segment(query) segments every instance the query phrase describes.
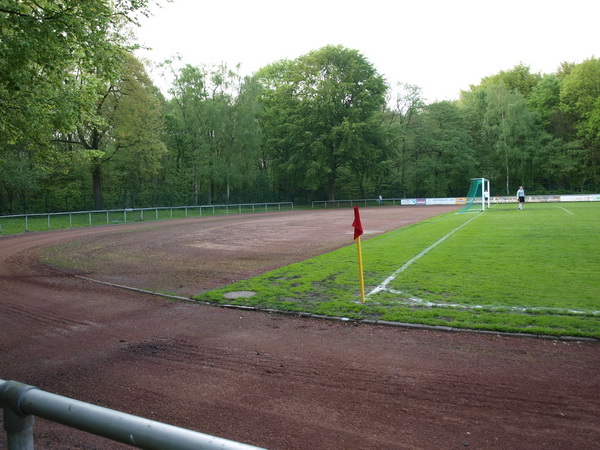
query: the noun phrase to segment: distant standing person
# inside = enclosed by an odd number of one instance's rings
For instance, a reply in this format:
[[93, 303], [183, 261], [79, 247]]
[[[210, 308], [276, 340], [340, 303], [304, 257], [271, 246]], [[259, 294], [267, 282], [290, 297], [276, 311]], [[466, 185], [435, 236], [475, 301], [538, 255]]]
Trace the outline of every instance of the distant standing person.
[[382, 198], [381, 193], [378, 198], [378, 204], [381, 205], [382, 205]]
[[520, 186], [519, 190], [517, 192], [517, 196], [519, 204], [519, 209], [523, 209], [523, 206], [525, 202], [525, 194], [523, 186]]

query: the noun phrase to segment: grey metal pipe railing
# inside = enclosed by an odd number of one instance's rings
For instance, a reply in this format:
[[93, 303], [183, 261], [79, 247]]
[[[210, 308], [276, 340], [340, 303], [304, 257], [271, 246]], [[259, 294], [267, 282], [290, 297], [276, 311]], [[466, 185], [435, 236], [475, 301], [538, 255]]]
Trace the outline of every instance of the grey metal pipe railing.
[[4, 408], [5, 417], [4, 426], [7, 436], [8, 450], [33, 450], [33, 417], [36, 416], [132, 446], [145, 449], [167, 449], [246, 450], [259, 448], [253, 446], [177, 427], [61, 396], [43, 391], [35, 387], [14, 381], [5, 381], [0, 379], [0, 407]]
[[[1, 221], [5, 220], [20, 219], [24, 219], [24, 231], [29, 231], [29, 220], [34, 219], [47, 218], [47, 230], [52, 229], [51, 224], [51, 217], [69, 216], [69, 228], [73, 228], [73, 220], [74, 216], [88, 215], [87, 224], [92, 227], [95, 221], [96, 224], [104, 223], [109, 224], [112, 216], [114, 223], [118, 223], [121, 218], [125, 223], [128, 222], [128, 214], [139, 212], [141, 220], [145, 220], [144, 216], [144, 212], [155, 211], [155, 219], [148, 220], [159, 220], [159, 211], [170, 211], [170, 217], [173, 218], [173, 210], [185, 210], [185, 217], [188, 217], [188, 210], [199, 210], [199, 216], [203, 215], [202, 210], [211, 209], [214, 216], [217, 210], [225, 210], [226, 214], [229, 214], [231, 210], [237, 209], [241, 215], [243, 210], [251, 208], [253, 213], [257, 211], [256, 207], [264, 208], [265, 213], [269, 211], [269, 208], [281, 211], [282, 207], [288, 207], [294, 211], [294, 206], [293, 202], [263, 202], [261, 203], [226, 204], [212, 205], [203, 205], [172, 207], [127, 208], [122, 209], [108, 210], [78, 211], [51, 213], [35, 213], [15, 215], [0, 215], [0, 234], [2, 231], [2, 226]], [[103, 220], [98, 220], [100, 215]]]

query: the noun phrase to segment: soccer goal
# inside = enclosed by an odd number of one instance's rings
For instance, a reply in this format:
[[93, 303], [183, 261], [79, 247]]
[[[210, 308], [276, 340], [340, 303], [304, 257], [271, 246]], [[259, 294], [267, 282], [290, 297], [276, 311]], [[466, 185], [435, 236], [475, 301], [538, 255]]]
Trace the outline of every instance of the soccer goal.
[[472, 178], [469, 190], [467, 195], [465, 204], [457, 213], [477, 212], [484, 211], [490, 208], [490, 181], [484, 178]]

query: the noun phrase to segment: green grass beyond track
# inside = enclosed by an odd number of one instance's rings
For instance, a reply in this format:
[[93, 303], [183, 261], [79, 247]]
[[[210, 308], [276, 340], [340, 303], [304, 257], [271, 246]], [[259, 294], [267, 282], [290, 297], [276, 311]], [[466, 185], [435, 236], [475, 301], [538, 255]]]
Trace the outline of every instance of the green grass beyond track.
[[[482, 214], [448, 214], [362, 241], [366, 302], [361, 304], [356, 245], [350, 245], [337, 251], [269, 272], [263, 275], [202, 294], [195, 298], [221, 304], [232, 304], [350, 318], [392, 321], [498, 331], [600, 338], [600, 203], [546, 203], [526, 205], [524, 210], [518, 210], [516, 205], [499, 205]], [[224, 294], [234, 291], [253, 291], [257, 294], [249, 298], [225, 299]]]

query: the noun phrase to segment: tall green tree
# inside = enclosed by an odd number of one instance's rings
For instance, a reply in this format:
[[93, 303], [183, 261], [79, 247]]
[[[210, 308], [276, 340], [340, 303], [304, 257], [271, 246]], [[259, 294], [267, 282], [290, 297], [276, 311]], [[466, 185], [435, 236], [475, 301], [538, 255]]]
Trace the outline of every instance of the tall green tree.
[[0, 0], [0, 147], [23, 140], [38, 147], [47, 145], [53, 132], [72, 132], [84, 117], [90, 118], [95, 115], [97, 102], [97, 85], [111, 78], [116, 74], [120, 63], [117, 50], [125, 46], [122, 30], [126, 23], [135, 21], [136, 12], [147, 13], [148, 0], [18, 0]]
[[588, 168], [581, 175], [580, 185], [600, 182], [600, 59], [592, 58], [576, 66], [572, 70], [562, 81], [561, 98], [561, 109], [573, 121], [579, 142], [575, 144], [581, 157], [581, 162]]
[[561, 78], [554, 74], [550, 74], [544, 76], [532, 90], [527, 100], [528, 105], [532, 111], [536, 111], [539, 115], [545, 130], [557, 137], [563, 137], [568, 138], [571, 132], [572, 124], [560, 109]]
[[260, 98], [262, 107], [259, 117], [259, 121], [262, 131], [262, 153], [260, 161], [261, 168], [267, 175], [271, 184], [271, 188], [284, 198], [291, 200], [294, 193], [301, 189], [310, 190], [317, 190], [317, 183], [313, 178], [309, 179], [305, 176], [311, 162], [305, 158], [301, 150], [303, 145], [301, 123], [295, 119], [295, 111], [298, 100], [295, 95], [294, 82], [287, 80], [293, 68], [294, 62], [289, 60], [282, 60], [264, 67], [257, 73], [256, 77], [262, 87]]
[[191, 176], [194, 193], [197, 196], [202, 185], [208, 190], [208, 202], [212, 203], [217, 191], [222, 192], [222, 200], [229, 202], [232, 190], [246, 188], [251, 185], [259, 167], [260, 129], [257, 122], [258, 108], [258, 86], [253, 78], [242, 78], [238, 71], [230, 70], [226, 65], [197, 67], [187, 65], [179, 72], [172, 90], [173, 97], [171, 101], [172, 120], [170, 130], [171, 138], [178, 143], [178, 170]]
[[184, 182], [183, 187], [179, 182], [178, 190], [186, 190], [186, 186], [192, 194], [194, 203], [198, 205], [200, 189], [200, 181], [199, 168], [202, 164], [205, 149], [204, 128], [203, 123], [205, 114], [204, 109], [205, 102], [208, 97], [205, 87], [205, 75], [201, 69], [187, 64], [176, 75], [170, 91], [172, 98], [168, 105], [169, 114], [167, 123], [168, 127], [167, 139], [170, 144], [171, 177]]
[[[541, 127], [540, 132], [542, 137], [540, 149], [544, 152], [536, 159], [535, 164], [539, 172], [534, 182], [541, 186], [550, 186], [555, 189], [567, 190], [572, 188], [571, 182], [581, 178], [581, 172], [586, 170], [579, 154], [575, 149], [573, 143], [577, 139], [574, 121], [561, 107], [561, 97], [562, 81], [565, 75], [549, 74], [544, 76], [532, 91], [527, 101], [531, 110], [538, 114], [541, 121]], [[563, 64], [561, 70], [568, 66]]]
[[424, 107], [419, 119], [420, 126], [417, 131], [415, 150], [415, 178], [416, 190], [420, 196], [457, 196], [464, 195], [465, 181], [477, 175], [477, 165], [471, 145], [466, 120], [461, 110], [452, 102], [445, 101], [433, 103]]
[[335, 199], [336, 184], [341, 174], [348, 171], [354, 172], [377, 162], [376, 154], [381, 141], [379, 114], [383, 111], [387, 86], [383, 78], [366, 58], [357, 51], [338, 46], [328, 46], [302, 56], [293, 61], [279, 64], [274, 68], [281, 71], [274, 74], [273, 68], [263, 71], [265, 88], [264, 102], [267, 113], [264, 117], [275, 122], [266, 127], [277, 132], [269, 142], [273, 155], [286, 153], [290, 157], [281, 163], [289, 169], [301, 173], [304, 178], [302, 188], [313, 189], [325, 182], [328, 199]]
[[425, 106], [421, 89], [417, 86], [398, 82], [396, 95], [392, 105], [388, 108], [384, 125], [390, 132], [392, 150], [386, 163], [386, 170], [389, 184], [388, 195], [404, 197], [414, 193], [415, 182], [414, 173], [414, 156], [417, 132], [420, 126], [419, 118]]
[[74, 132], [63, 135], [57, 141], [65, 145], [65, 151], [81, 152], [89, 160], [95, 209], [104, 209], [103, 193], [106, 171], [109, 166], [120, 172], [121, 189], [135, 189], [143, 179], [156, 174], [160, 167], [162, 158], [166, 150], [162, 137], [163, 128], [162, 109], [157, 89], [153, 85], [147, 74], [143, 65], [131, 54], [124, 54], [121, 60], [121, 73], [119, 78], [99, 88], [98, 100], [96, 105], [97, 116], [91, 120], [81, 123]]
[[531, 74], [529, 66], [520, 63], [511, 69], [506, 71], [501, 71], [497, 74], [482, 78], [480, 85], [484, 87], [499, 85], [503, 86], [506, 90], [519, 92], [523, 97], [528, 98], [531, 92], [536, 86], [542, 77], [540, 74]]
[[461, 107], [465, 108], [473, 139], [473, 147], [480, 165], [481, 175], [504, 186], [506, 195], [510, 195], [513, 189], [512, 182], [513, 177], [517, 179], [516, 184], [524, 184], [531, 165], [533, 151], [539, 144], [539, 127], [536, 117], [529, 108], [523, 95], [515, 90], [509, 90], [503, 85], [483, 85], [472, 88], [470, 92], [463, 92], [461, 99]]
[[[132, 57], [125, 58], [121, 80], [115, 86], [108, 101], [113, 104], [109, 106], [110, 116], [105, 119], [110, 123], [109, 139], [105, 142], [103, 158], [93, 161], [102, 168], [102, 190], [118, 194], [145, 192], [155, 189], [157, 176], [162, 170], [167, 150], [164, 140], [163, 98], [151, 81], [140, 61]], [[111, 181], [108, 187], [105, 180]]]

